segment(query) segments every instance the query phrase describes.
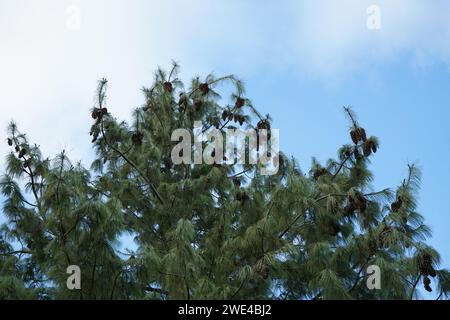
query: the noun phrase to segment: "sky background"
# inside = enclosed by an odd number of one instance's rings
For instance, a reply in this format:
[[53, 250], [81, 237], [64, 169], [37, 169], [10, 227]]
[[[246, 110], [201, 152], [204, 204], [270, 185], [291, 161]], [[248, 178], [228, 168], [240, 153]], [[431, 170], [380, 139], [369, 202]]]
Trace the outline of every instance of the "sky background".
[[[93, 157], [90, 145], [89, 130], [90, 126], [89, 111], [93, 104], [97, 80], [105, 75], [109, 80], [108, 109], [119, 118], [129, 119], [131, 110], [145, 103], [140, 88], [151, 85], [154, 70], [159, 66], [169, 69], [172, 58], [181, 64], [181, 78], [186, 79], [196, 76], [235, 74], [246, 83], [247, 95], [262, 112], [271, 114], [275, 128], [279, 128], [282, 150], [298, 159], [303, 170], [308, 171], [312, 155], [323, 161], [335, 156], [339, 145], [349, 142], [348, 124], [341, 107], [352, 106], [369, 135], [377, 135], [382, 146], [373, 159], [374, 189], [398, 186], [406, 175], [408, 163], [417, 163], [422, 170], [423, 179], [418, 208], [432, 229], [434, 237], [428, 241], [442, 254], [442, 266], [450, 267], [450, 215], [447, 202], [450, 197], [450, 110], [450, 1], [391, 0], [291, 1], [231, 0], [223, 1], [189, 0], [166, 1], [138, 0], [119, 1], [111, 0], [0, 0], [0, 126], [5, 133], [9, 120], [14, 119], [22, 131], [42, 147], [45, 154], [54, 155], [65, 148], [73, 160], [80, 160], [88, 167]], [[375, 4], [380, 10], [380, 29], [367, 28], [367, 20], [374, 17], [366, 9]], [[8, 151], [6, 143], [0, 143], [0, 169]]]

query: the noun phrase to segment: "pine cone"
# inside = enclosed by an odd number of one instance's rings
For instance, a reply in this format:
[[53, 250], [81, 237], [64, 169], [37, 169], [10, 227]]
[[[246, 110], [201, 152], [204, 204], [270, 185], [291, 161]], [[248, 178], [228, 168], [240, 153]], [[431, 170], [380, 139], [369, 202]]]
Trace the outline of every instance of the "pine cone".
[[236, 109], [237, 107], [238, 109], [243, 107], [245, 103], [245, 99], [238, 97], [240, 98], [237, 98], [235, 105]]
[[358, 136], [361, 141], [366, 142], [367, 138], [365, 129], [363, 128], [358, 128]]
[[359, 139], [358, 135], [357, 130], [352, 130], [350, 133], [351, 138], [353, 142], [355, 145], [358, 144]]
[[431, 265], [428, 271], [428, 274], [432, 277], [434, 278], [436, 276], [436, 272], [435, 270]]
[[419, 263], [418, 261], [419, 269], [420, 273], [424, 276], [428, 276], [429, 275], [433, 277], [437, 276], [436, 275], [436, 272], [433, 267], [432, 264], [432, 259], [431, 255], [425, 252], [423, 252], [419, 257]]
[[229, 114], [228, 110], [224, 110], [222, 114], [222, 120], [224, 121], [228, 118]]
[[401, 197], [399, 196], [396, 201], [391, 204], [391, 208], [392, 212], [397, 212], [401, 209], [403, 202]]
[[171, 93], [173, 89], [172, 83], [170, 82], [165, 82], [163, 85], [164, 90], [167, 92]]
[[13, 142], [11, 138], [8, 138], [7, 141], [8, 145], [11, 146], [13, 145]]
[[261, 120], [257, 123], [257, 129], [269, 129], [270, 127], [270, 126], [267, 120], [265, 119]]
[[371, 155], [373, 142], [369, 140], [370, 141], [366, 141], [363, 146], [363, 152], [365, 157], [367, 157]]
[[26, 149], [22, 149], [20, 152], [18, 157], [21, 158], [25, 156], [27, 152]]
[[209, 87], [207, 83], [203, 83], [199, 85], [199, 89], [203, 95], [205, 95], [209, 93]]
[[144, 137], [143, 133], [139, 131], [136, 131], [132, 136], [132, 143], [137, 146], [141, 146], [143, 141], [143, 137]]

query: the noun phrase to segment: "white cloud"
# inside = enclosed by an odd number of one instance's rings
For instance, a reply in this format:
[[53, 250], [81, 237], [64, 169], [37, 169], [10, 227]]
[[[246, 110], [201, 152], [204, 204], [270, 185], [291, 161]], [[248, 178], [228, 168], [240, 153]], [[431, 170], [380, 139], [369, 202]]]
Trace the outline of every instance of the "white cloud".
[[[318, 77], [326, 81], [333, 79], [345, 78], [354, 72], [376, 67], [378, 63], [388, 63], [399, 58], [411, 57], [411, 62], [417, 66], [435, 62], [443, 62], [450, 63], [450, 3], [442, 1], [396, 0], [380, 0], [376, 1], [358, 0], [330, 1], [319, 0], [312, 2], [302, 2], [294, 6], [299, 14], [297, 21], [297, 35], [294, 31], [293, 36], [298, 38], [296, 50], [301, 66], [310, 72], [313, 77]], [[369, 16], [366, 11], [370, 5], [376, 5], [380, 8], [381, 16], [381, 30], [369, 30], [366, 25]]]

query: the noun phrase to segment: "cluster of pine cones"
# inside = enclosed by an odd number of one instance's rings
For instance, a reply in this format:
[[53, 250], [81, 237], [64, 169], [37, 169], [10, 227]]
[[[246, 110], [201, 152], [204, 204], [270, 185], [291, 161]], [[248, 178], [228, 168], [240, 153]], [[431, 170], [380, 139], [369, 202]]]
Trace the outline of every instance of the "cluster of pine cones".
[[[370, 156], [372, 153], [376, 153], [378, 149], [377, 145], [374, 140], [370, 138], [368, 139], [364, 128], [359, 128], [359, 127], [350, 131], [350, 136], [355, 146], [353, 150], [353, 154], [356, 160], [362, 159], [362, 155], [363, 154], [366, 157]], [[363, 143], [362, 148], [362, 154], [358, 146], [359, 141]], [[346, 156], [349, 157], [352, 153], [349, 149], [346, 153]]]
[[[27, 153], [27, 150], [24, 148], [20, 148], [20, 146], [16, 144], [15, 149], [15, 150], [18, 154], [18, 157], [19, 159], [24, 157]], [[13, 146], [13, 139], [11, 138], [7, 138], [7, 142], [9, 146]], [[25, 168], [27, 165], [25, 161], [25, 163]]]
[[432, 288], [430, 286], [431, 281], [430, 280], [428, 276], [430, 276], [434, 278], [436, 276], [436, 272], [432, 265], [432, 258], [430, 254], [425, 252], [423, 252], [423, 253], [419, 255], [419, 259], [418, 263], [420, 272], [423, 277], [423, 281], [424, 287], [428, 292], [432, 292]]
[[102, 108], [94, 108], [94, 109], [91, 114], [91, 117], [96, 121], [92, 128], [91, 129], [90, 134], [93, 138], [92, 139], [92, 143], [94, 143], [97, 139], [99, 135], [100, 131], [100, 128], [99, 130], [98, 126], [103, 118], [108, 112], [108, 109], [106, 108], [100, 107]]
[[94, 108], [94, 109], [91, 114], [91, 117], [98, 122], [100, 122], [103, 116], [107, 114], [108, 113], [108, 109], [106, 108]]
[[367, 208], [367, 200], [362, 193], [356, 191], [355, 196], [349, 196], [347, 200], [347, 204], [344, 208], [344, 211], [345, 215], [349, 215], [353, 214], [355, 210], [357, 210], [361, 213], [365, 212]]

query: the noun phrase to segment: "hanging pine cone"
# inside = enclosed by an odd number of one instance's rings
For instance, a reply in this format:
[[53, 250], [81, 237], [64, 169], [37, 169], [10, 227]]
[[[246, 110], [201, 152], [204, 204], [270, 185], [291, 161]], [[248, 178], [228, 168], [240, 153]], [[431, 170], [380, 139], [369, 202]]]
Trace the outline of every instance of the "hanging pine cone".
[[363, 152], [365, 157], [367, 157], [371, 155], [372, 149], [371, 141], [366, 141], [363, 146]]
[[203, 95], [207, 95], [208, 94], [210, 89], [209, 90], [209, 85], [207, 83], [203, 83], [199, 85], [199, 89], [200, 91]]
[[316, 181], [319, 177], [320, 177], [327, 174], [328, 172], [326, 168], [322, 168], [318, 167], [320, 168], [315, 169], [313, 173], [313, 176]]
[[245, 117], [243, 115], [235, 114], [233, 117], [233, 121], [239, 123], [242, 127], [242, 125], [245, 121]]
[[264, 119], [260, 120], [257, 124], [257, 129], [270, 129], [270, 125], [267, 119]]
[[241, 181], [239, 179], [235, 178], [233, 179], [233, 183], [236, 187], [240, 187], [241, 185]]
[[143, 141], [143, 137], [144, 137], [143, 133], [139, 131], [136, 131], [132, 136], [132, 141], [133, 145], [137, 146], [141, 146]]
[[13, 145], [13, 140], [10, 138], [8, 138], [7, 141], [8, 145], [11, 146]]
[[91, 114], [91, 116], [94, 120], [98, 118], [98, 113], [99, 109], [98, 108], [94, 108], [94, 109]]
[[355, 145], [358, 144], [359, 141], [366, 142], [367, 138], [365, 129], [363, 128], [356, 128], [352, 130], [351, 129], [350, 135], [352, 140]]
[[358, 135], [360, 140], [364, 142], [366, 142], [367, 138], [365, 129], [363, 128], [358, 128]]
[[239, 99], [238, 97], [235, 103], [235, 107], [238, 109], [243, 107], [245, 103], [245, 99], [239, 97]]
[[391, 204], [391, 208], [392, 212], [397, 212], [401, 209], [403, 202], [402, 198], [400, 197], [402, 196], [398, 196], [396, 200], [396, 201]]
[[432, 265], [432, 259], [431, 255], [426, 252], [423, 252], [419, 257], [418, 266], [419, 264], [419, 269], [420, 273], [424, 276], [430, 276], [434, 277], [436, 276], [436, 272]]
[[24, 161], [23, 166], [24, 168], [28, 168], [30, 166], [30, 162], [31, 161], [28, 160]]
[[350, 135], [352, 140], [355, 145], [358, 144], [359, 139], [358, 136], [357, 130], [356, 129], [351, 131], [350, 130]]
[[430, 286], [431, 281], [430, 280], [427, 276], [424, 276], [423, 281], [424, 287], [426, 291], [431, 292], [432, 292], [432, 288]]
[[170, 82], [165, 82], [163, 85], [164, 91], [171, 93], [173, 89], [172, 83]]
[[106, 115], [108, 113], [108, 109], [106, 108], [94, 108], [94, 109], [91, 114], [91, 117], [96, 120], [100, 121], [104, 115]]
[[436, 272], [434, 268], [430, 265], [430, 267], [428, 271], [429, 275], [434, 278], [436, 276]]
[[25, 156], [27, 152], [26, 149], [23, 148], [20, 152], [18, 157], [21, 158]]
[[241, 127], [245, 121], [245, 117], [242, 115], [240, 115], [238, 121], [240, 125]]
[[228, 110], [224, 110], [222, 114], [222, 120], [224, 121], [228, 118], [229, 114]]

